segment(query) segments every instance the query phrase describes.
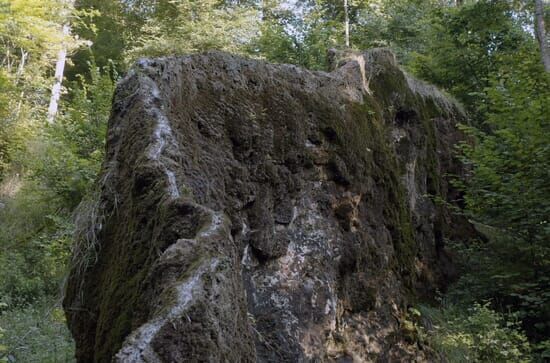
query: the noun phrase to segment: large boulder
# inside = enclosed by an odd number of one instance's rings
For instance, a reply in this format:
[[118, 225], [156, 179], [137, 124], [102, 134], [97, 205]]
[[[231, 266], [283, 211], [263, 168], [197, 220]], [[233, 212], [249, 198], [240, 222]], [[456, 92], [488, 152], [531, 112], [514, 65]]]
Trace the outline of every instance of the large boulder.
[[218, 52], [139, 61], [117, 87], [108, 131], [107, 150], [96, 198], [83, 206], [64, 306], [81, 362], [353, 362], [433, 359], [430, 352], [417, 343], [407, 321], [407, 308], [420, 297], [428, 298], [437, 289], [443, 288], [454, 272], [444, 246], [445, 239], [458, 239], [469, 233], [469, 225], [438, 200], [454, 203], [461, 196], [449, 186], [449, 175], [462, 175], [462, 167], [453, 157], [453, 146], [463, 138], [454, 125], [465, 118], [459, 106], [438, 90], [402, 72], [390, 51], [378, 48], [364, 53], [333, 53], [333, 72], [313, 72], [291, 65], [276, 65]]

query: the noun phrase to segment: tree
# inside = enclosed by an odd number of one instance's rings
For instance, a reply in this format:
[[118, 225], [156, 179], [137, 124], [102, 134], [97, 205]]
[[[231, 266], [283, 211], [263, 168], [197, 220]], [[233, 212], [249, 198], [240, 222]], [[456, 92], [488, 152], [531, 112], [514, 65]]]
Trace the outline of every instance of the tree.
[[545, 14], [544, 4], [543, 0], [535, 0], [535, 26], [536, 36], [539, 43], [541, 58], [546, 72], [550, 72], [550, 41], [546, 33], [545, 20], [544, 18]]
[[79, 16], [73, 25], [73, 32], [81, 38], [90, 41], [91, 46], [81, 48], [71, 56], [72, 63], [68, 68], [66, 74], [69, 81], [77, 80], [77, 75], [92, 76], [88, 74], [90, 62], [96, 64], [99, 68], [109, 67], [114, 64], [117, 71], [125, 71], [124, 56], [125, 50], [134, 46], [134, 41], [140, 37], [141, 29], [145, 22], [147, 17], [150, 16], [144, 1], [96, 0], [75, 0], [75, 8]]
[[69, 21], [68, 16], [73, 9], [74, 4], [74, 0], [66, 0], [66, 7], [63, 8], [63, 15], [67, 18], [62, 26], [62, 33], [64, 38], [59, 51], [55, 69], [55, 81], [51, 91], [50, 104], [48, 110], [48, 120], [51, 124], [53, 122], [57, 113], [59, 100], [61, 96], [61, 89], [67, 54], [68, 46], [65, 39], [69, 37], [71, 32], [70, 19]]
[[524, 30], [521, 23], [514, 15], [513, 4], [506, 1], [481, 0], [476, 2], [466, 3], [459, 7], [435, 7], [430, 15], [430, 24], [426, 35], [427, 39], [425, 49], [414, 54], [410, 67], [415, 74], [447, 90], [465, 104], [475, 122], [480, 123], [484, 121], [483, 109], [484, 105], [483, 90], [488, 87], [491, 74], [503, 65], [503, 55], [514, 54], [517, 50], [518, 45], [530, 42], [531, 35]]
[[348, 0], [344, 0], [344, 5], [345, 21], [345, 45], [346, 47], [350, 47], [350, 30], [349, 15]]
[[[59, 13], [63, 7], [57, 0], [10, 0], [7, 12], [8, 16], [0, 16], [0, 50], [1, 64], [14, 87], [24, 88], [43, 87], [45, 83], [45, 70], [49, 68], [52, 61], [56, 56], [63, 37], [59, 27]], [[24, 95], [26, 90], [22, 89]]]
[[160, 0], [149, 8], [149, 14], [133, 46], [126, 50], [126, 60], [130, 62], [142, 56], [157, 56], [178, 54], [215, 49], [224, 50], [236, 53], [243, 53], [246, 47], [254, 35], [259, 17], [257, 9], [251, 6], [245, 1], [240, 2], [212, 0], [199, 1], [183, 0]]
[[475, 140], [475, 144], [463, 144], [464, 160], [471, 168], [472, 173], [465, 186], [466, 209], [472, 219], [480, 224], [480, 228], [489, 238], [489, 242], [469, 251], [467, 263], [473, 270], [466, 274], [459, 285], [459, 290], [474, 299], [491, 299], [500, 309], [518, 312], [529, 335], [537, 340], [548, 336], [550, 329], [548, 322], [550, 318], [550, 256], [548, 217], [550, 213], [550, 183], [550, 151], [548, 140], [550, 133], [550, 75], [544, 72], [533, 43], [526, 43], [514, 53], [503, 56], [502, 66], [491, 75], [488, 87], [484, 90], [486, 107], [486, 132], [472, 127], [466, 129]]
[[297, 14], [305, 14], [306, 7], [298, 8], [292, 8], [284, 7], [282, 1], [278, 0], [263, 0], [259, 9], [261, 16], [258, 35], [252, 38], [246, 48], [246, 52], [251, 55], [257, 57], [265, 58], [272, 62], [297, 64], [305, 66], [307, 63], [305, 45], [302, 38], [304, 31], [305, 19]]
[[10, 0], [0, 13], [0, 77], [4, 80], [2, 88], [9, 94], [9, 98], [3, 97], [6, 104], [4, 108], [6, 112], [0, 116], [0, 124], [2, 128], [0, 135], [0, 164], [6, 165], [10, 164], [13, 169], [21, 163], [13, 163], [16, 151], [24, 148], [25, 143], [30, 134], [35, 133], [38, 120], [44, 120], [49, 91], [51, 86], [50, 71], [64, 40], [73, 44], [72, 40], [64, 37], [61, 31], [63, 20], [60, 15], [65, 5], [57, 0]]

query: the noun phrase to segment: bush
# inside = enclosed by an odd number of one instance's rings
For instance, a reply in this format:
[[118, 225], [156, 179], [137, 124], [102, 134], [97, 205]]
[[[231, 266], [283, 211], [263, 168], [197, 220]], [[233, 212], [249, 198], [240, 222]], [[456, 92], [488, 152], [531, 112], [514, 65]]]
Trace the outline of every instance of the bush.
[[529, 337], [534, 343], [546, 340], [550, 333], [550, 227], [548, 220], [550, 209], [550, 146], [550, 75], [544, 71], [536, 53], [522, 48], [517, 50], [514, 56], [502, 55], [498, 58], [504, 65], [488, 81], [490, 86], [485, 89], [485, 105], [481, 108], [486, 116], [485, 131], [471, 127], [464, 128], [475, 142], [461, 144], [462, 160], [471, 168], [471, 175], [464, 184], [456, 183], [464, 189], [464, 199], [468, 216], [475, 221], [478, 229], [486, 238], [487, 242], [458, 247], [465, 272], [452, 294], [474, 301], [489, 299], [494, 303], [493, 307], [502, 312], [511, 311], [517, 312]]
[[536, 341], [544, 338], [550, 330], [549, 320], [550, 316], [550, 277], [537, 268], [531, 262], [530, 246], [510, 236], [505, 235], [485, 226], [477, 226], [489, 239], [484, 242], [472, 241], [468, 246], [458, 245], [453, 247], [457, 253], [459, 265], [463, 272], [460, 278], [452, 287], [447, 294], [447, 298], [452, 301], [469, 304], [481, 300], [491, 300], [493, 308], [503, 312], [514, 311], [516, 315], [521, 321], [528, 336]]
[[475, 303], [471, 307], [465, 308], [457, 305], [438, 308], [420, 306], [420, 313], [423, 318], [425, 327], [421, 331], [421, 335], [430, 346], [447, 358], [451, 362], [455, 363], [468, 362], [530, 362], [530, 348], [526, 335], [520, 330], [517, 321], [507, 320], [500, 314], [490, 309], [488, 304], [483, 305]]
[[0, 286], [0, 302], [6, 303], [11, 307], [29, 304], [47, 295], [56, 295], [60, 292], [59, 285], [65, 271], [64, 267], [69, 253], [72, 228], [70, 221], [70, 215], [58, 210], [58, 205], [50, 202], [52, 197], [36, 187], [33, 183], [27, 182], [13, 198], [6, 202], [6, 206], [0, 210], [0, 275], [2, 279]]
[[[45, 125], [36, 128], [26, 135], [24, 143], [16, 143], [19, 148], [10, 147], [10, 167], [14, 169], [14, 162], [21, 173], [17, 188], [7, 195], [0, 210], [0, 321], [0, 362], [73, 362], [74, 348], [70, 335], [66, 327], [62, 310], [58, 307], [52, 308], [59, 294], [69, 258], [74, 227], [72, 214], [79, 203], [90, 192], [103, 158], [106, 127], [114, 85], [108, 74], [102, 74], [96, 67], [92, 67], [90, 81], [83, 80], [74, 87], [69, 101], [62, 104], [61, 112], [53, 125]], [[2, 139], [0, 134], [0, 160], [4, 157], [2, 153]]]
[[5, 202], [5, 207], [0, 210], [0, 272], [3, 281], [0, 287], [0, 301], [8, 304], [10, 308], [25, 306], [47, 296], [58, 296], [59, 286], [64, 275], [69, 256], [73, 230], [72, 213], [81, 200], [89, 193], [99, 170], [103, 158], [106, 127], [114, 85], [107, 72], [103, 74], [95, 67], [91, 67], [91, 81], [83, 80], [73, 88], [70, 102], [63, 103], [62, 112], [54, 124], [35, 131], [36, 135], [19, 154], [18, 159], [23, 160], [24, 174], [21, 182], [22, 187]]
[[50, 301], [42, 301], [30, 307], [24, 307], [8, 311], [0, 312], [0, 362], [36, 362], [45, 363], [74, 362], [74, 344], [66, 325], [63, 312], [59, 307], [51, 308], [54, 303]]
[[81, 77], [81, 82], [73, 87], [71, 101], [62, 108], [63, 112], [53, 125], [49, 125], [44, 131], [42, 137], [34, 142], [31, 149], [32, 155], [28, 167], [30, 171], [30, 178], [43, 188], [45, 193], [50, 193], [57, 198], [56, 202], [64, 209], [72, 211], [89, 191], [98, 173], [103, 159], [105, 136], [114, 88], [114, 83], [110, 77], [108, 68], [103, 75], [98, 68], [92, 65], [90, 70], [91, 80], [87, 81]]

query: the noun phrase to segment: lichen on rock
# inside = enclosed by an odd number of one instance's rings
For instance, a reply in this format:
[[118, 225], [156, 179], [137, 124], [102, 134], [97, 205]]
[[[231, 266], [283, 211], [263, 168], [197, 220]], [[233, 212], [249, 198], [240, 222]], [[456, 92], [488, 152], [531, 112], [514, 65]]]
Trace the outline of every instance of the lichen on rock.
[[[402, 72], [390, 51], [378, 48], [361, 53], [334, 53], [332, 72], [314, 72], [289, 65], [275, 65], [218, 52], [140, 61], [117, 87], [109, 127], [106, 158], [93, 216], [102, 226], [92, 226], [94, 242], [76, 252], [64, 302], [70, 328], [75, 338], [78, 362], [351, 362], [431, 359], [429, 350], [422, 350], [402, 331], [407, 305], [444, 287], [454, 271], [444, 248], [445, 238], [460, 238], [456, 225], [468, 232], [468, 223], [433, 199], [453, 201], [458, 198], [448, 181], [448, 174], [462, 175], [462, 167], [452, 156], [453, 145], [463, 138], [454, 125], [465, 118], [460, 106], [440, 92]], [[89, 251], [94, 257], [89, 263], [78, 263]]]

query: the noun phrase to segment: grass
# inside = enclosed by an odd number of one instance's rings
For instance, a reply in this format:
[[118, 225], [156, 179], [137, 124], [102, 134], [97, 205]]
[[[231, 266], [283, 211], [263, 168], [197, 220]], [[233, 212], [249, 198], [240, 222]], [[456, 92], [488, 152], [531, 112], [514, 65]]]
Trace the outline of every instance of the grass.
[[58, 303], [51, 301], [40, 301], [32, 305], [0, 312], [0, 362], [21, 362], [30, 363], [35, 362], [48, 363], [75, 362], [74, 355], [74, 342], [66, 326], [64, 313]]

